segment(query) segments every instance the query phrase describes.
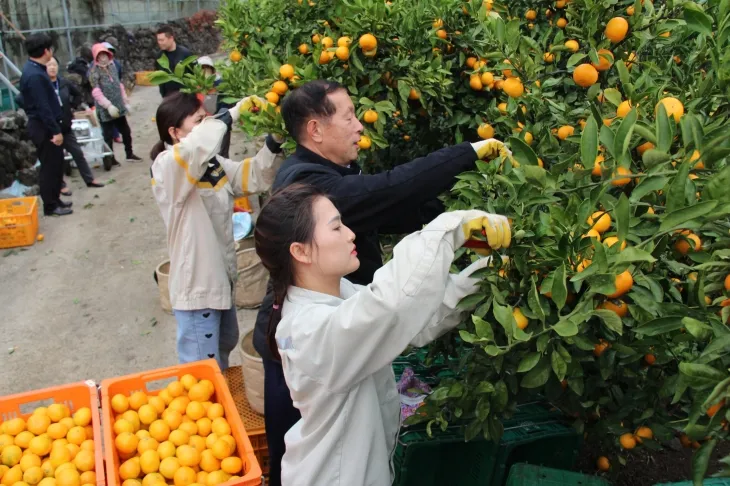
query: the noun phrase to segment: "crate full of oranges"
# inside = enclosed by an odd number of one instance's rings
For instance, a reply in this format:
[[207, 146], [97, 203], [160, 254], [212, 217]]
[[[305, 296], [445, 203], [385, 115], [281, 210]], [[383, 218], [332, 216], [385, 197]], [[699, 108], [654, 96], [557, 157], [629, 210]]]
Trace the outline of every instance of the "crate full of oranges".
[[[260, 483], [261, 471], [224, 379], [214, 360], [210, 360], [102, 382], [102, 413], [104, 418], [108, 485], [113, 486], [162, 486], [167, 484], [177, 486], [216, 486], [223, 483], [251, 485]], [[147, 382], [171, 379], [162, 389], [148, 390]]]
[[104, 479], [97, 391], [95, 384], [88, 382], [61, 386], [0, 398], [0, 483], [4, 486], [91, 486], [104, 485]]

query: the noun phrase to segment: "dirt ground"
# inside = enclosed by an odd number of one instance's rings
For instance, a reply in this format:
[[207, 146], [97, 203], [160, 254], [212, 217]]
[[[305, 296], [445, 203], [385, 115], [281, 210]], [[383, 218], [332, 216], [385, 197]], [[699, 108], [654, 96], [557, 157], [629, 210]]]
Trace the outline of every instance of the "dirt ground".
[[[153, 117], [160, 100], [158, 89], [153, 87], [136, 87], [131, 96], [132, 113], [130, 117], [135, 151], [145, 161], [125, 164], [123, 146], [115, 144], [115, 153], [123, 166], [106, 173], [102, 168], [94, 169], [97, 179], [110, 184], [100, 189], [88, 189], [76, 171], [67, 181], [73, 192], [74, 215], [59, 217], [40, 217], [40, 231], [46, 240], [18, 251], [0, 250], [0, 395], [4, 395], [88, 379], [99, 382], [103, 379], [176, 364], [175, 338], [176, 328], [175, 319], [161, 310], [158, 291], [153, 275], [156, 266], [167, 258], [164, 226], [150, 189], [148, 152], [158, 137]], [[236, 159], [259, 148], [240, 133], [233, 133], [230, 158]], [[238, 316], [242, 336], [253, 327], [256, 311], [240, 310]], [[240, 364], [240, 354], [235, 350], [231, 356], [231, 366]]]

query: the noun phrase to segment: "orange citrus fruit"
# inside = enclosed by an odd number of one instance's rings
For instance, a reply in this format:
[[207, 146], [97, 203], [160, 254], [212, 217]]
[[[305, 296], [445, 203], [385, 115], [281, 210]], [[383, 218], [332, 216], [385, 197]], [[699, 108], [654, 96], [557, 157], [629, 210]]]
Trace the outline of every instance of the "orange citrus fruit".
[[629, 270], [625, 270], [625, 271], [615, 277], [615, 281], [616, 291], [613, 293], [606, 296], [612, 299], [619, 297], [625, 294], [633, 287], [634, 281], [632, 276]]
[[587, 63], [583, 63], [576, 67], [573, 73], [573, 79], [575, 83], [579, 86], [586, 88], [591, 86], [598, 81], [598, 72], [595, 67]]
[[605, 30], [605, 34], [608, 39], [614, 44], [620, 42], [625, 38], [627, 34], [629, 29], [629, 25], [627, 21], [622, 17], [613, 17], [607, 24]]

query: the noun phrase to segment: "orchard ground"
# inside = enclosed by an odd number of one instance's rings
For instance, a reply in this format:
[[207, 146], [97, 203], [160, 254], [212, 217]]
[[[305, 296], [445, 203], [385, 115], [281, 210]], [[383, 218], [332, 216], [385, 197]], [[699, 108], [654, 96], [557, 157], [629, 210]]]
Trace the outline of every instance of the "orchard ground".
[[[40, 229], [45, 241], [17, 251], [0, 250], [0, 343], [0, 395], [4, 395], [89, 379], [99, 382], [103, 379], [177, 364], [175, 347], [176, 325], [174, 317], [162, 312], [153, 273], [157, 265], [167, 258], [164, 226], [150, 189], [148, 152], [157, 139], [157, 130], [152, 118], [160, 101], [157, 87], [136, 87], [131, 94], [132, 113], [130, 119], [136, 153], [145, 160], [139, 163], [124, 163], [122, 146], [115, 143], [115, 152], [123, 167], [105, 173], [101, 167], [94, 171], [100, 181], [115, 181], [103, 189], [87, 189], [76, 171], [68, 181], [73, 192], [74, 214], [66, 217], [40, 217]], [[241, 159], [258, 148], [239, 131], [233, 134], [230, 157]], [[242, 335], [253, 327], [256, 310], [239, 310], [238, 317]], [[240, 354], [236, 349], [231, 356], [231, 365], [240, 364]]]

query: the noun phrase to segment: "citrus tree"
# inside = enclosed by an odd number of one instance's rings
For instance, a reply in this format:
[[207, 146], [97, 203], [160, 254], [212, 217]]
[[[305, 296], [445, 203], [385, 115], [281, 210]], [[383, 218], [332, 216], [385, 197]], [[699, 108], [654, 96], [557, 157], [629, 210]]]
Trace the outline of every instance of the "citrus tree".
[[[475, 164], [475, 170], [461, 175], [446, 201], [450, 209], [478, 208], [507, 215], [513, 224], [513, 244], [481, 272], [482, 291], [465, 299], [464, 308], [475, 309], [468, 322], [433, 345], [431, 353], [449, 356], [457, 377], [443, 380], [410, 422], [426, 422], [430, 430], [461, 420], [468, 440], [480, 435], [497, 441], [502, 432], [501, 421], [526, 394], [541, 393], [574, 417], [577, 429], [593, 428], [607, 436], [622, 450], [653, 446], [677, 433], [688, 447], [695, 447], [695, 478], [704, 477], [715, 442], [727, 438], [730, 331], [725, 324], [730, 316], [730, 231], [729, 156], [730, 4], [729, 0], [650, 2], [576, 0], [492, 2], [438, 0], [378, 2], [269, 0], [254, 3], [237, 0], [223, 4], [218, 21], [231, 54], [220, 89], [233, 98], [256, 93], [270, 101], [268, 109], [242, 115], [241, 123], [248, 132], [285, 131], [277, 105], [289, 91], [312, 79], [335, 79], [349, 90], [365, 128], [361, 143], [361, 161], [366, 171], [379, 171], [450, 144], [494, 137], [506, 141], [513, 156]], [[455, 265], [477, 258], [469, 249], [463, 249]], [[598, 463], [601, 470], [611, 467], [607, 459]]]

